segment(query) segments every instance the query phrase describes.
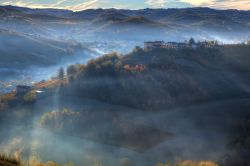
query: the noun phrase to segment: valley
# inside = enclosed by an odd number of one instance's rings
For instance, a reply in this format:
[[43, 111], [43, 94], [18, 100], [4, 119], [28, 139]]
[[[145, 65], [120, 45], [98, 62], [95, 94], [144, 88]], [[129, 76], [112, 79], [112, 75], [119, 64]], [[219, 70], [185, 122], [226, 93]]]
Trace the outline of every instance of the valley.
[[6, 162], [13, 166], [56, 166], [54, 162], [64, 166], [80, 165], [89, 166], [161, 166], [165, 163], [181, 166], [249, 166], [249, 154], [250, 122], [250, 10], [220, 10], [204, 7], [168, 9], [149, 8], [136, 10], [122, 9], [88, 9], [81, 11], [48, 8], [40, 9], [12, 6], [0, 6], [0, 147], [0, 166], [6, 166]]

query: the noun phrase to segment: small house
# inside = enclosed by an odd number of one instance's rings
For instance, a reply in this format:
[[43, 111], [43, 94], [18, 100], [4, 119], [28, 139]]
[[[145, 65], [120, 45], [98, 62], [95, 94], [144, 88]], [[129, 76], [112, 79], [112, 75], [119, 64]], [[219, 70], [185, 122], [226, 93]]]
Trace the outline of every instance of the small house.
[[17, 95], [21, 95], [25, 94], [31, 90], [31, 86], [21, 85], [17, 85], [16, 88], [16, 93]]

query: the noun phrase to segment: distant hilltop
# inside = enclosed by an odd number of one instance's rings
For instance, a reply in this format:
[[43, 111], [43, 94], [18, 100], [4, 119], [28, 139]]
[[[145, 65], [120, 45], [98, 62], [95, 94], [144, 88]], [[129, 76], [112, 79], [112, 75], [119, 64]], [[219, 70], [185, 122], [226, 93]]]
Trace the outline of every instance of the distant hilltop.
[[196, 43], [193, 38], [188, 41], [182, 42], [173, 42], [155, 41], [150, 41], [144, 42], [144, 50], [150, 50], [159, 48], [174, 49], [179, 49], [190, 48], [195, 49], [199, 47], [210, 48], [220, 45], [218, 43], [218, 41], [200, 41]]
[[[179, 42], [174, 42], [156, 41], [148, 41], [144, 42], [144, 50], [147, 51], [155, 49], [161, 49], [159, 48], [168, 49], [183, 49], [187, 48], [196, 49], [201, 47], [204, 48], [212, 48], [218, 46], [220, 46], [219, 45], [218, 41], [214, 40], [206, 41], [207, 40], [203, 41], [195, 42], [195, 41], [192, 37], [189, 41]], [[246, 42], [248, 43], [240, 43], [240, 45], [244, 45], [245, 44], [250, 45], [250, 41]], [[224, 46], [226, 46], [225, 44]]]

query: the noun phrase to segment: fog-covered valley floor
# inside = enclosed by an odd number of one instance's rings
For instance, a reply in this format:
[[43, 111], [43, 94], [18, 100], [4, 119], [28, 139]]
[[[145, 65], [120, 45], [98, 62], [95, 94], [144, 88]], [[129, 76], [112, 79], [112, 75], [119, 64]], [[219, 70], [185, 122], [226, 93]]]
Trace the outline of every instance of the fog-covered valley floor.
[[[142, 110], [131, 109], [131, 108], [108, 104], [94, 100], [66, 97], [61, 98], [57, 96], [41, 100], [33, 105], [11, 110], [11, 120], [7, 122], [1, 121], [1, 149], [5, 152], [21, 155], [26, 158], [33, 156], [39, 156], [40, 161], [55, 161], [58, 163], [64, 163], [72, 161], [77, 165], [93, 165], [100, 162], [104, 165], [119, 165], [123, 159], [128, 159], [135, 165], [153, 165], [159, 162], [190, 159], [195, 160], [211, 160], [218, 161], [227, 156], [231, 135], [231, 131], [237, 121], [241, 121], [250, 107], [249, 103], [249, 99], [234, 99], [191, 106], [183, 108], [177, 108], [173, 110], [164, 110], [157, 112], [152, 112], [146, 113]], [[112, 117], [111, 120], [115, 116], [117, 121], [127, 122], [123, 125], [128, 125], [132, 122], [146, 127], [143, 135], [139, 135], [136, 141], [143, 142], [148, 142], [145, 140], [160, 136], [162, 132], [168, 133], [161, 142], [154, 142], [152, 146], [139, 151], [132, 148], [127, 148], [122, 145], [112, 145], [105, 143], [105, 140], [92, 141], [97, 138], [92, 137], [88, 138], [89, 131], [87, 128], [92, 128], [93, 132], [113, 132], [104, 128], [114, 123], [111, 121], [105, 121], [105, 114]], [[58, 133], [55, 131], [47, 130], [40, 126], [42, 114], [51, 110], [59, 110], [65, 108], [75, 111], [79, 111], [81, 115], [90, 117], [94, 115], [97, 120], [88, 122], [87, 126], [76, 126], [75, 130], [80, 130], [82, 135], [71, 131], [71, 134]], [[157, 128], [160, 132], [148, 132], [146, 128]], [[100, 138], [104, 140], [109, 138]]]
[[85, 63], [92, 58], [96, 57], [101, 55], [95, 51], [81, 50], [68, 57], [64, 58], [60, 60], [61, 61], [57, 64], [52, 65], [45, 67], [47, 66], [33, 66], [22, 68], [9, 67], [1, 68], [0, 71], [1, 75], [0, 76], [0, 94], [3, 94], [11, 91], [15, 89], [17, 85], [31, 85], [35, 83], [43, 80], [47, 80], [56, 76], [59, 68], [71, 65], [71, 64], [84, 63]]

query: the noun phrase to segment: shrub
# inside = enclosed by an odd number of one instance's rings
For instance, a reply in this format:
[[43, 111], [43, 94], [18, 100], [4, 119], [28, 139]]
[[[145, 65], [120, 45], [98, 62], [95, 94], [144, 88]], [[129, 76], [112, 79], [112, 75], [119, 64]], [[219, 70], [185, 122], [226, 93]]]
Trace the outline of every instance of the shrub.
[[[216, 163], [211, 161], [198, 161], [200, 162], [189, 160], [184, 160], [186, 161], [182, 161], [174, 163], [173, 166], [220, 166]], [[171, 166], [171, 164], [165, 164], [159, 163], [155, 166]]]
[[0, 110], [1, 110], [5, 109], [8, 105], [8, 103], [6, 102], [0, 101]]
[[22, 166], [22, 165], [21, 161], [14, 157], [2, 154], [0, 154], [0, 166]]
[[210, 161], [202, 161], [197, 165], [200, 166], [220, 166], [218, 164]]
[[48, 127], [54, 130], [66, 129], [68, 127], [72, 126], [71, 124], [73, 123], [75, 118], [78, 118], [79, 113], [78, 112], [74, 112], [70, 110], [66, 109], [61, 110], [63, 111], [54, 111], [43, 114], [40, 120], [40, 126], [43, 127]]
[[35, 101], [36, 99], [36, 92], [35, 91], [32, 91], [28, 92], [28, 93], [24, 95], [24, 101], [27, 103], [31, 103]]
[[60, 68], [58, 71], [58, 78], [60, 79], [64, 79], [65, 73], [63, 68]]

